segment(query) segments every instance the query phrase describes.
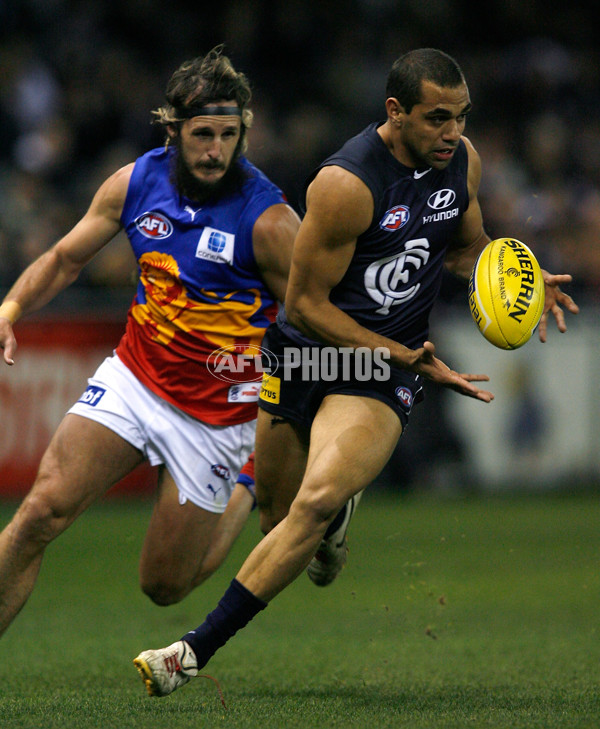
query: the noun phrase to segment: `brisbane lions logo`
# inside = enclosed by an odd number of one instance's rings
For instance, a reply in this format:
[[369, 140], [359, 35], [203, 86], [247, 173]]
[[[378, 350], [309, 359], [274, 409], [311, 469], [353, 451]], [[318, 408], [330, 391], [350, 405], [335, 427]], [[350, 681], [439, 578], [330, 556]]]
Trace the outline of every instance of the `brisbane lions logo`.
[[420, 283], [413, 285], [408, 285], [411, 272], [419, 269], [426, 264], [430, 256], [428, 239], [421, 238], [405, 242], [403, 251], [395, 255], [381, 259], [371, 264], [365, 271], [364, 282], [367, 293], [381, 307], [375, 312], [382, 315], [387, 315], [391, 307], [405, 302], [413, 298], [420, 288]]

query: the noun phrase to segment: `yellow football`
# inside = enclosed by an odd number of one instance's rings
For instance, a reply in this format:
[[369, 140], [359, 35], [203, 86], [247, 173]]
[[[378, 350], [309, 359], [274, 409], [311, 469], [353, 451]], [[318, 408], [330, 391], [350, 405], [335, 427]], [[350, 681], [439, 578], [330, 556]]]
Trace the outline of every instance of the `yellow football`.
[[541, 269], [532, 251], [520, 241], [510, 238], [501, 238], [490, 242], [480, 254], [474, 266], [470, 277], [468, 296], [472, 317], [484, 337], [495, 346], [508, 350], [519, 348], [530, 339], [538, 324], [544, 309], [545, 291]]

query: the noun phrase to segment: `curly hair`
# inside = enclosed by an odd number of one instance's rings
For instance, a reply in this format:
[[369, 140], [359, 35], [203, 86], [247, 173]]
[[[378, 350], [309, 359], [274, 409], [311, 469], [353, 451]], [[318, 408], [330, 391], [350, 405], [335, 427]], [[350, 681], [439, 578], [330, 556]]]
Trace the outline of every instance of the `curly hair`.
[[[235, 70], [229, 58], [223, 54], [223, 45], [221, 44], [202, 56], [183, 62], [168, 81], [165, 94], [168, 103], [151, 112], [154, 118], [153, 122], [164, 127], [172, 125], [177, 128], [187, 118], [181, 115], [182, 111], [192, 106], [197, 107], [220, 101], [235, 101], [241, 112], [241, 129], [242, 149], [245, 149], [245, 132], [252, 125], [253, 113], [247, 106], [251, 98], [251, 90], [247, 77], [242, 73]], [[166, 144], [171, 140], [167, 135]]]

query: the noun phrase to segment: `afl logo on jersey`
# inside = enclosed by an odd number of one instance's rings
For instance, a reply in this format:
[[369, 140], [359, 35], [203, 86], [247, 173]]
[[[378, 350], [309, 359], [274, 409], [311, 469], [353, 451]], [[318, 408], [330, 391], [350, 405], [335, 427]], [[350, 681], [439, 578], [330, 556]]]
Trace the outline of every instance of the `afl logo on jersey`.
[[216, 475], [225, 480], [229, 480], [231, 476], [229, 468], [221, 464], [212, 464], [211, 467], [211, 471]]
[[396, 387], [395, 393], [398, 398], [403, 406], [409, 411], [412, 407], [413, 403], [413, 396], [411, 391], [407, 387], [403, 386]]
[[393, 231], [400, 229], [407, 223], [410, 217], [410, 211], [408, 207], [403, 205], [398, 205], [387, 210], [379, 224], [380, 228], [384, 230]]
[[152, 239], [163, 239], [169, 237], [173, 231], [173, 226], [169, 219], [161, 213], [153, 212], [146, 212], [140, 216], [135, 220], [135, 224], [138, 230], [146, 237]]

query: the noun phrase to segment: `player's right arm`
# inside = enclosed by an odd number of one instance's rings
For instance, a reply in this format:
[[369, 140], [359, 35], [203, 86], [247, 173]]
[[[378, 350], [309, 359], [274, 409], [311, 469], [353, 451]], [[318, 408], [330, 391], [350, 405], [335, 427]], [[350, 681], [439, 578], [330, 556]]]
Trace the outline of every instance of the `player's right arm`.
[[12, 328], [15, 321], [23, 315], [40, 309], [75, 280], [82, 269], [122, 228], [120, 219], [133, 166], [129, 164], [111, 175], [98, 189], [87, 212], [74, 228], [26, 268], [9, 291], [0, 307], [0, 345], [4, 350], [4, 359], [7, 364], [13, 364], [13, 357], [16, 350], [16, 342]]

